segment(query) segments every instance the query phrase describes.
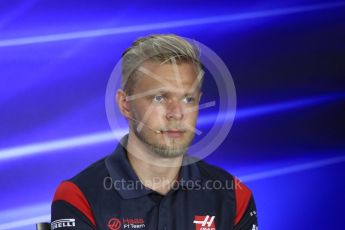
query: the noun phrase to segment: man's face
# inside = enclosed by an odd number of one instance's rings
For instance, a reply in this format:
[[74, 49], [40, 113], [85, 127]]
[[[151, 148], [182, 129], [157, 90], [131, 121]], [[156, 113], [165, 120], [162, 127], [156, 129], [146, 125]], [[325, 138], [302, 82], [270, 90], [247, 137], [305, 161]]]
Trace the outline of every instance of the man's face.
[[[183, 155], [194, 138], [195, 128], [198, 115], [198, 106], [201, 95], [197, 68], [193, 64], [189, 63], [172, 64], [170, 63], [160, 64], [159, 62], [147, 61], [138, 69], [138, 77], [133, 89], [133, 94], [128, 96], [130, 108], [131, 117], [142, 122], [130, 122], [131, 129], [138, 138], [141, 141], [146, 145], [151, 152], [165, 158], [177, 157]], [[155, 132], [151, 129], [162, 131], [159, 133]]]

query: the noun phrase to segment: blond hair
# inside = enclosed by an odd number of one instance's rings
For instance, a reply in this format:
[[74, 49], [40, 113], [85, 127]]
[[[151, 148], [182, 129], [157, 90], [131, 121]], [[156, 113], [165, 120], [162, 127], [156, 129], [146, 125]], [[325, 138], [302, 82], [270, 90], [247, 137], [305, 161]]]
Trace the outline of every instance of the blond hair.
[[[163, 63], [174, 63], [172, 59], [178, 64], [183, 63], [190, 63], [195, 65], [198, 71], [202, 71], [202, 64], [199, 57], [200, 53], [198, 47], [179, 36], [172, 34], [155, 34], [139, 38], [132, 43], [130, 47], [126, 49], [122, 55], [122, 89], [128, 94], [132, 94], [134, 83], [135, 85], [137, 74], [136, 75], [137, 70], [144, 61], [148, 60], [157, 61]], [[201, 88], [203, 77], [202, 77], [199, 84], [199, 88]]]

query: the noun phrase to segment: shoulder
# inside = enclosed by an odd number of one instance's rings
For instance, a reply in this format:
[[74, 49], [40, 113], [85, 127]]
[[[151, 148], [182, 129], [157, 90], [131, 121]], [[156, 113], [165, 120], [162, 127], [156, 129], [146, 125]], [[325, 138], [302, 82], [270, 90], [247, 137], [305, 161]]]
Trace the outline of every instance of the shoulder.
[[209, 164], [204, 161], [198, 161], [197, 164], [200, 171], [201, 175], [204, 180], [215, 181], [219, 181], [222, 183], [230, 183], [230, 188], [231, 193], [229, 194], [234, 201], [235, 205], [235, 223], [238, 223], [242, 218], [246, 212], [251, 206], [255, 206], [252, 192], [250, 188], [242, 182], [240, 181], [241, 180], [224, 169], [214, 165]]
[[95, 162], [83, 170], [73, 177], [68, 180], [70, 181], [81, 187], [87, 186], [88, 187], [93, 186], [98, 184], [100, 180], [101, 180], [108, 175], [108, 172], [105, 165], [105, 158], [103, 158]]
[[234, 184], [234, 189], [243, 191], [244, 193], [251, 192], [249, 188], [242, 182], [241, 183], [240, 179], [233, 175], [231, 173], [224, 169], [220, 167], [213, 165], [201, 160], [196, 163], [197, 164], [200, 171], [201, 176], [203, 179], [214, 180], [226, 181], [229, 180], [233, 182]]
[[208, 163], [202, 160], [201, 160], [196, 163], [200, 171], [201, 177], [205, 180], [215, 180], [226, 181], [230, 180], [231, 182], [234, 178], [233, 175], [229, 173], [229, 172], [222, 168]]
[[53, 201], [60, 200], [64, 200], [69, 203], [73, 203], [80, 202], [85, 203], [87, 197], [94, 191], [98, 189], [101, 189], [103, 184], [104, 178], [106, 178], [108, 174], [107, 170], [105, 166], [105, 157], [96, 162], [86, 168], [73, 177], [69, 179], [62, 181], [58, 186], [55, 192]]
[[51, 213], [52, 221], [60, 221], [68, 216], [69, 217], [74, 217], [74, 224], [79, 226], [83, 226], [83, 230], [88, 226], [90, 226], [86, 229], [94, 229], [94, 226], [96, 226], [95, 216], [92, 207], [94, 202], [92, 197], [92, 193], [96, 188], [101, 190], [102, 181], [102, 177], [106, 176], [106, 170], [104, 160], [104, 158], [94, 163], [73, 177], [60, 183], [55, 192], [52, 202], [51, 209]]
[[240, 179], [233, 175], [231, 173], [224, 169], [220, 167], [213, 165], [201, 160], [201, 161], [197, 162], [198, 167], [200, 171], [201, 177], [205, 180], [218, 180], [222, 182], [223, 182], [227, 181], [232, 183], [232, 187], [235, 192], [237, 196], [243, 196], [241, 195], [247, 196], [251, 195], [251, 191], [244, 183], [240, 181]]

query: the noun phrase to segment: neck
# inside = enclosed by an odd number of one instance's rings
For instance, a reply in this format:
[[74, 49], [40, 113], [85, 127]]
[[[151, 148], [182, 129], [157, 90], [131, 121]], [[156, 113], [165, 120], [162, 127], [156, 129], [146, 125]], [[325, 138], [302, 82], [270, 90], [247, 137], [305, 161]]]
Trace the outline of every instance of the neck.
[[146, 146], [146, 145], [139, 140], [134, 133], [130, 132], [128, 138], [127, 151], [127, 155], [130, 163], [143, 185], [164, 195], [169, 191], [172, 185], [176, 181], [181, 167], [183, 156], [175, 157], [177, 158], [165, 158], [151, 152]]

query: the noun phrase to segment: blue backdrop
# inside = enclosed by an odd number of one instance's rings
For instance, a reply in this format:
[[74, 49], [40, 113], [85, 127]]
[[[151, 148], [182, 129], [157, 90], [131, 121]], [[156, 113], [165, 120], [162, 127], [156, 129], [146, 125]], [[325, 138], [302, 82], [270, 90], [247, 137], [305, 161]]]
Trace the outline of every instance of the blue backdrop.
[[[118, 143], [111, 137], [104, 106], [105, 91], [108, 79], [123, 50], [138, 37], [153, 33], [175, 33], [201, 42], [215, 51], [227, 65], [235, 82], [237, 94], [237, 112], [233, 126], [225, 141], [206, 161], [224, 168], [244, 181], [254, 192], [258, 209], [260, 229], [343, 229], [345, 214], [345, 118], [345, 2], [315, 1], [243, 1], [239, 2], [219, 1], [169, 1], [171, 3], [135, 1], [120, 3], [116, 1], [52, 1], [26, 0], [26, 1], [0, 1], [0, 153], [0, 229], [34, 229], [34, 222], [48, 221], [50, 217], [50, 202], [57, 186], [64, 179], [69, 178], [96, 160], [110, 153]], [[199, 114], [204, 123], [198, 125], [203, 129], [210, 127], [216, 112], [210, 109]], [[207, 87], [207, 93], [217, 93], [216, 87]]]

